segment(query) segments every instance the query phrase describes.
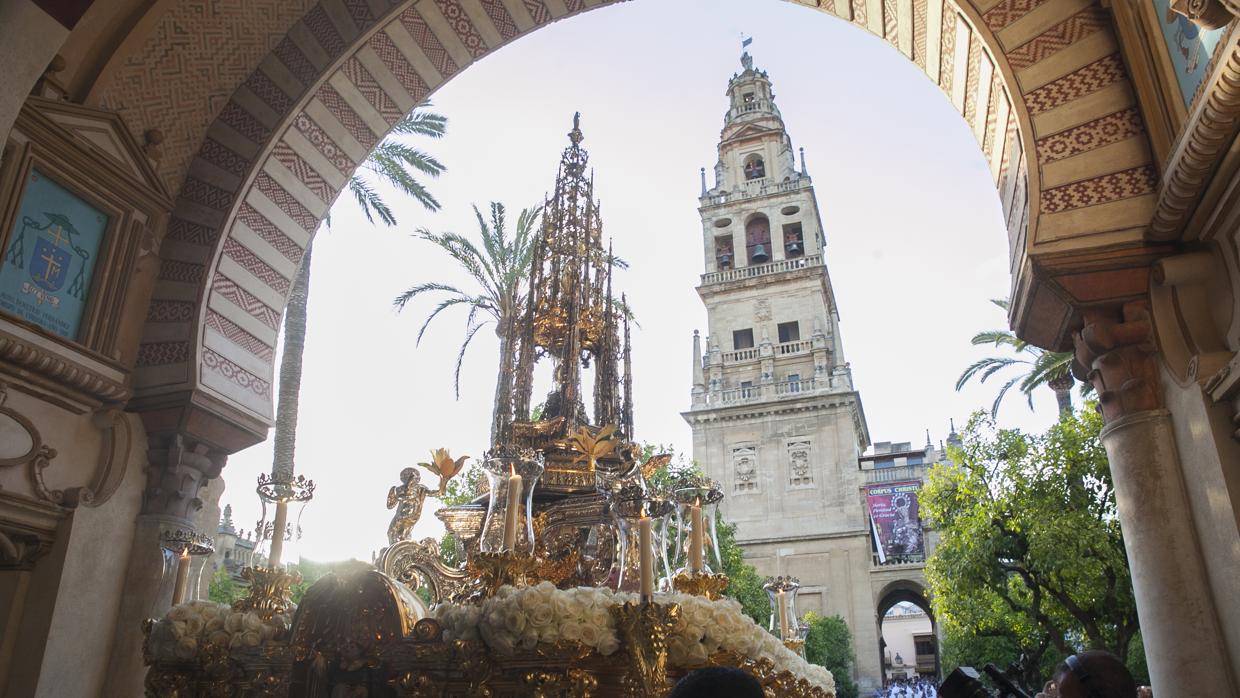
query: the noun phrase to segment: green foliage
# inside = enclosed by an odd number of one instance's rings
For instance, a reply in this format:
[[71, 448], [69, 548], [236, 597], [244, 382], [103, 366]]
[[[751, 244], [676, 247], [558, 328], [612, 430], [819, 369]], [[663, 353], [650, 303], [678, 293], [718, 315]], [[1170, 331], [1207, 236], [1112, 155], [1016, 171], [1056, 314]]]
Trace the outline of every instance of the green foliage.
[[735, 538], [736, 525], [725, 522], [721, 516], [716, 523], [724, 575], [728, 575], [729, 583], [725, 595], [735, 599], [741, 604], [743, 612], [762, 627], [769, 627], [771, 605], [767, 594], [763, 587], [764, 580], [753, 566], [744, 561], [742, 551]]
[[836, 683], [836, 698], [857, 698], [858, 688], [852, 677], [853, 651], [851, 647], [851, 632], [843, 618], [839, 616], [826, 617], [810, 611], [803, 618], [810, 628], [805, 643], [805, 653], [808, 661], [826, 668], [831, 671]]
[[229, 605], [234, 601], [246, 595], [246, 590], [235, 582], [226, 568], [222, 567], [214, 574], [208, 588], [208, 599], [215, 603]]
[[972, 637], [990, 643], [1001, 637], [1028, 657], [1026, 688], [1039, 686], [1047, 663], [1084, 648], [1105, 649], [1125, 658], [1138, 627], [1127, 560], [1115, 507], [1115, 500], [1106, 454], [1098, 439], [1102, 421], [1092, 403], [1079, 413], [1065, 415], [1045, 435], [1035, 436], [1000, 428], [986, 414], [975, 414], [966, 428], [961, 447], [949, 449], [952, 463], [932, 467], [921, 493], [921, 509], [941, 532], [941, 541], [926, 566], [935, 612], [947, 635], [957, 640], [965, 652]]
[[351, 177], [347, 187], [368, 220], [373, 223], [376, 215], [385, 224], [391, 226], [397, 223], [395, 215], [380, 193], [374, 189], [374, 181], [386, 183], [411, 197], [429, 211], [438, 211], [441, 205], [416, 176], [414, 171], [435, 179], [447, 169], [432, 156], [401, 141], [398, 136], [414, 135], [438, 139], [445, 135], [447, 120], [440, 114], [424, 111], [430, 102], [423, 102], [393, 127], [392, 134], [376, 146], [356, 174]]
[[296, 568], [301, 577], [302, 581], [290, 587], [290, 594], [294, 603], [299, 604], [305, 593], [311, 586], [328, 573], [333, 572], [335, 568], [345, 563], [328, 563], [318, 562], [301, 558]]
[[437, 497], [444, 506], [456, 506], [469, 503], [479, 496], [481, 489], [481, 484], [485, 476], [480, 465], [475, 461], [467, 466], [464, 471], [449, 481], [444, 495]]

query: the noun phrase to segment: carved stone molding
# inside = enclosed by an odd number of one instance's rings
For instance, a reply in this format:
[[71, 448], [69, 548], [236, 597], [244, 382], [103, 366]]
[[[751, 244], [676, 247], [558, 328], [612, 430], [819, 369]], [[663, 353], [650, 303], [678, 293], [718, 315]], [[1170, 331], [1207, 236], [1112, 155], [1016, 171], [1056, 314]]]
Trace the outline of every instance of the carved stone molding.
[[1240, 3], [1235, 0], [1171, 0], [1169, 6], [1171, 10], [1186, 17], [1195, 24], [1207, 30], [1217, 29], [1226, 25], [1240, 13]]
[[72, 360], [50, 349], [23, 338], [4, 329], [0, 329], [0, 364], [10, 364], [6, 371], [14, 372], [19, 371], [46, 389], [63, 394], [66, 390], [77, 393], [68, 396], [79, 400], [83, 397], [102, 403], [117, 403], [125, 401], [131, 393], [125, 382]]
[[32, 489], [39, 498], [54, 505], [72, 509], [80, 504], [91, 502], [94, 493], [88, 487], [74, 487], [61, 490], [47, 487], [42, 473], [50, 466], [58, 452], [44, 442], [40, 433], [29, 419], [15, 410], [5, 406], [8, 395], [8, 386], [0, 380], [0, 434], [5, 435], [5, 441], [0, 444], [0, 467], [11, 466], [24, 466]]
[[48, 552], [54, 543], [56, 532], [67, 513], [60, 507], [25, 496], [0, 490], [0, 570], [31, 570], [37, 560]]
[[1139, 301], [1125, 304], [1121, 313], [1102, 309], [1085, 311], [1085, 326], [1074, 336], [1075, 350], [1074, 373], [1079, 380], [1089, 380], [1097, 392], [1105, 421], [1109, 423], [1122, 416], [1162, 408], [1164, 404], [1152, 321], [1147, 303]]
[[1205, 382], [1203, 388], [1210, 397], [1217, 402], [1230, 401], [1232, 412], [1233, 439], [1240, 440], [1240, 353], [1232, 356], [1230, 361]]
[[205, 482], [219, 476], [227, 456], [212, 451], [207, 445], [197, 443], [179, 434], [167, 436], [152, 436], [151, 446], [148, 451], [147, 483], [143, 495], [142, 513], [177, 517], [191, 522], [203, 505], [198, 493]]
[[1240, 32], [1231, 35], [1226, 44], [1217, 49], [1222, 52], [1215, 72], [1199, 98], [1199, 106], [1191, 115], [1163, 173], [1155, 211], [1147, 235], [1151, 240], [1168, 241], [1179, 239], [1221, 158], [1231, 146], [1240, 125]]

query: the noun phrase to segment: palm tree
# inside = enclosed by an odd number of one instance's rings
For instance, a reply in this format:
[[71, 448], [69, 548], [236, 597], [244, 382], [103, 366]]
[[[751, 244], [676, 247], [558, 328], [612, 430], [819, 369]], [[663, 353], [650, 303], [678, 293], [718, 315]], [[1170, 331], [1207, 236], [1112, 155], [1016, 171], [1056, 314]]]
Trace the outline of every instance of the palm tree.
[[514, 234], [509, 236], [506, 226], [505, 207], [501, 203], [491, 202], [489, 220], [474, 206], [481, 238], [481, 247], [468, 238], [453, 232], [433, 233], [425, 228], [418, 228], [415, 235], [436, 245], [465, 270], [475, 287], [468, 290], [443, 282], [425, 282], [411, 287], [395, 298], [394, 305], [398, 312], [417, 296], [426, 293], [446, 294], [425, 320], [417, 335], [418, 345], [433, 319], [446, 309], [456, 306], [468, 307], [465, 335], [458, 354], [454, 375], [454, 386], [458, 399], [460, 375], [464, 355], [473, 338], [482, 327], [493, 323], [500, 342], [500, 364], [495, 394], [495, 411], [492, 426], [492, 444], [496, 439], [495, 429], [498, 422], [498, 411], [512, 389], [512, 371], [503, 363], [511, 353], [515, 324], [523, 308], [535, 237], [541, 207], [525, 208], [519, 216]]
[[[445, 134], [447, 120], [443, 115], [420, 110], [430, 105], [424, 102], [395, 125], [389, 137], [379, 144], [346, 185], [368, 220], [373, 223], [376, 215], [388, 226], [398, 223], [395, 214], [369, 181], [373, 178], [395, 187], [431, 211], [439, 210], [439, 203], [416, 177], [415, 171], [435, 178], [446, 169], [433, 157], [397, 139], [401, 136], [416, 135], [439, 139]], [[306, 328], [310, 270], [312, 248], [308, 244], [291, 288], [284, 319], [284, 342], [282, 350], [274, 440], [273, 477], [290, 480], [294, 471], [295, 442]]]
[[[1059, 352], [1047, 351], [1027, 343], [1008, 330], [990, 330], [977, 333], [971, 340], [972, 345], [990, 345], [1009, 348], [1016, 356], [993, 356], [979, 359], [964, 370], [957, 381], [955, 388], [959, 392], [966, 383], [976, 376], [983, 383], [994, 374], [1012, 366], [1028, 366], [1023, 371], [1014, 375], [1004, 383], [992, 405], [991, 416], [996, 417], [1001, 402], [1011, 388], [1018, 386], [1020, 391], [1026, 395], [1031, 410], [1033, 406], [1033, 392], [1044, 385], [1056, 393], [1060, 414], [1072, 414], [1071, 390], [1076, 382], [1071, 374], [1072, 352]], [[992, 303], [1007, 312], [1009, 307], [1009, 301], [1002, 299], [992, 299]], [[1081, 390], [1083, 395], [1090, 391], [1091, 385], [1083, 382]]]

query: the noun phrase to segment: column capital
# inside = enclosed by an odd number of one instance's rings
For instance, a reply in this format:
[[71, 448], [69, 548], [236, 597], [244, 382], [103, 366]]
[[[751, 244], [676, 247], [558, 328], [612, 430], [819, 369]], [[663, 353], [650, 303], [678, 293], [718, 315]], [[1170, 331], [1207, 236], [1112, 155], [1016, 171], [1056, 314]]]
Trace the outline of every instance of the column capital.
[[170, 516], [191, 522], [203, 505], [198, 495], [201, 488], [207, 481], [219, 476], [228, 456], [180, 434], [166, 435], [152, 435], [148, 452], [147, 484], [143, 496], [142, 514]]
[[1147, 301], [1134, 301], [1125, 304], [1119, 309], [1093, 309], [1085, 311], [1083, 328], [1074, 334], [1075, 356], [1073, 371], [1077, 378], [1092, 384], [1099, 398], [1104, 419], [1109, 423], [1120, 417], [1140, 412], [1160, 409], [1165, 405], [1149, 307]]

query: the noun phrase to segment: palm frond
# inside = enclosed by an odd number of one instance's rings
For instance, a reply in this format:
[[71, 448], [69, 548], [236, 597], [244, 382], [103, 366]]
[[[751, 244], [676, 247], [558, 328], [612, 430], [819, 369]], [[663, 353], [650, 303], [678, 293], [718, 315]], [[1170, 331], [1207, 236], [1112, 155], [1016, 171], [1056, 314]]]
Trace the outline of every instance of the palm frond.
[[415, 297], [423, 293], [435, 291], [455, 294], [463, 297], [469, 295], [451, 285], [434, 282], [428, 282], [411, 287], [397, 296], [393, 301], [393, 305], [397, 312], [403, 311], [404, 307]]
[[391, 226], [396, 223], [395, 216], [379, 194], [358, 176], [354, 175], [349, 180], [348, 187], [368, 221], [373, 224], [374, 220], [374, 215], [378, 215], [385, 225]]
[[391, 133], [403, 135], [418, 135], [433, 138], [442, 138], [446, 131], [447, 121], [446, 117], [437, 113], [423, 110], [431, 106], [430, 102], [424, 102], [416, 106], [414, 110], [404, 117], [392, 127]]
[[964, 370], [958, 379], [955, 387], [956, 391], [962, 390], [964, 385], [976, 375], [983, 372], [986, 374], [981, 378], [981, 383], [996, 371], [1011, 365], [1024, 362], [1020, 360], [1006, 357], [986, 357], [976, 361]]
[[458, 354], [454, 372], [454, 386], [456, 397], [459, 401], [459, 384], [464, 355], [469, 345], [474, 337], [481, 328], [485, 326], [489, 322], [484, 322], [468, 326], [465, 337]]
[[419, 345], [422, 338], [426, 330], [433, 319], [444, 310], [453, 306], [472, 303], [474, 299], [470, 297], [450, 297], [441, 302], [430, 314], [425, 320], [418, 333], [415, 344]]
[[1007, 393], [1022, 377], [1018, 374], [1006, 382], [999, 391], [992, 405], [991, 412], [991, 417], [997, 419], [998, 412], [1000, 404]]

